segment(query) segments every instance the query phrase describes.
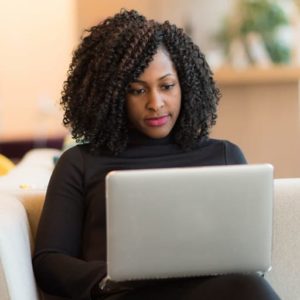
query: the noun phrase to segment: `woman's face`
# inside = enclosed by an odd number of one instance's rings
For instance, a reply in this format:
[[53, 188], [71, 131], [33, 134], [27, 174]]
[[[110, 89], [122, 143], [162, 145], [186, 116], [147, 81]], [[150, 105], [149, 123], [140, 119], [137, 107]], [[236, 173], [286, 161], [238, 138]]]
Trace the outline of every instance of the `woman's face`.
[[138, 78], [138, 79], [130, 84], [127, 96], [127, 109], [129, 121], [133, 127], [151, 138], [164, 138], [170, 133], [174, 126], [179, 115], [181, 104], [181, 90], [179, 80], [174, 66], [167, 51], [160, 47], [147, 68], [145, 70]]

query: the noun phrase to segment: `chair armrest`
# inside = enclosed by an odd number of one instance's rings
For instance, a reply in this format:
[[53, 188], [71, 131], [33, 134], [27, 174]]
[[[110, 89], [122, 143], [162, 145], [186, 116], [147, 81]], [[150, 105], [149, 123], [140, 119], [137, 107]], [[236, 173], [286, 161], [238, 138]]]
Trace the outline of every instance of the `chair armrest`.
[[299, 257], [300, 247], [300, 178], [291, 178], [287, 179], [274, 179], [274, 216], [273, 227], [274, 229], [272, 259], [272, 263], [273, 267], [270, 273], [268, 273], [266, 277], [271, 284], [281, 297], [286, 300], [298, 299], [300, 292], [299, 278], [300, 270], [300, 255]]
[[25, 190], [21, 190], [15, 193], [16, 197], [20, 200], [24, 207], [26, 211], [31, 231], [31, 243], [32, 249], [34, 246], [34, 241], [35, 239], [41, 213], [44, 203], [45, 198], [46, 190], [40, 189], [29, 189]]
[[30, 238], [31, 234], [26, 211], [22, 203], [14, 196], [2, 193], [0, 201], [0, 281], [0, 299], [7, 299], [38, 300], [39, 298], [32, 268]]

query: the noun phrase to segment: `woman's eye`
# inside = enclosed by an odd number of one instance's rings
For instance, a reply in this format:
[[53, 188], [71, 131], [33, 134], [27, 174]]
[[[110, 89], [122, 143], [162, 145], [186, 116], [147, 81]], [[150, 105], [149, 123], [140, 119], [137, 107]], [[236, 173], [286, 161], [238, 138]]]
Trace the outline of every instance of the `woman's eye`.
[[170, 90], [171, 89], [176, 85], [172, 83], [173, 84], [166, 84], [162, 85], [162, 89], [165, 90]]
[[133, 89], [135, 88], [129, 88], [129, 93], [133, 95], [139, 95], [145, 93], [145, 89], [143, 88], [139, 88]]

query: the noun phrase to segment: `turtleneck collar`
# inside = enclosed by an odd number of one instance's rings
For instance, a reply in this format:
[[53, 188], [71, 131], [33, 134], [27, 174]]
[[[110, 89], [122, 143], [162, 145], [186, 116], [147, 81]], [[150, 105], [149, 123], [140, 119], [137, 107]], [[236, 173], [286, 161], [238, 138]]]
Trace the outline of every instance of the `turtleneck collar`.
[[[128, 144], [125, 150], [120, 153], [115, 157], [124, 158], [129, 158], [142, 159], [148, 157], [148, 158], [152, 157], [153, 158], [157, 157], [158, 159], [166, 155], [179, 154], [187, 151], [182, 150], [182, 148], [175, 142], [175, 138], [172, 132], [166, 137], [157, 139], [149, 137], [138, 131], [134, 129], [130, 129], [128, 133]], [[193, 150], [197, 149], [204, 142], [209, 139], [206, 137], [199, 139], [199, 143], [195, 146]], [[109, 156], [112, 154], [108, 151], [102, 150], [100, 154]]]
[[174, 135], [171, 133], [167, 136], [163, 138], [153, 138], [149, 137], [138, 131], [133, 129], [131, 129], [128, 134], [129, 138], [128, 142], [128, 146], [153, 146], [166, 145], [175, 144], [175, 142]]
[[130, 129], [129, 133], [129, 137], [128, 144], [126, 150], [120, 153], [117, 157], [124, 158], [135, 158], [135, 159], [148, 157], [148, 158], [152, 157], [156, 157], [160, 158], [162, 156], [168, 155], [176, 153], [181, 153], [182, 151], [180, 147], [176, 143], [173, 134], [169, 134], [169, 135], [163, 138], [157, 139], [149, 137], [140, 132], [136, 130]]

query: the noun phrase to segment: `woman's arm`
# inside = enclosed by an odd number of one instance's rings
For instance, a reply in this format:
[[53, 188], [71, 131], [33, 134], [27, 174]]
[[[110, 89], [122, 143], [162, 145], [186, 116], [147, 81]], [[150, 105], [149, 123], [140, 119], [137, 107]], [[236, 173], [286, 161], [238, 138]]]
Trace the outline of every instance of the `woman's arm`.
[[36, 278], [39, 286], [47, 293], [66, 297], [81, 299], [90, 299], [90, 293], [92, 288], [101, 278], [105, 276], [106, 269], [104, 261], [86, 261], [79, 259], [81, 255], [82, 231], [85, 212], [85, 206], [84, 199], [85, 195], [84, 186], [84, 164], [82, 156], [79, 149], [76, 147], [65, 152], [59, 160], [56, 166], [50, 181], [36, 239], [36, 247], [33, 259], [33, 265]]

